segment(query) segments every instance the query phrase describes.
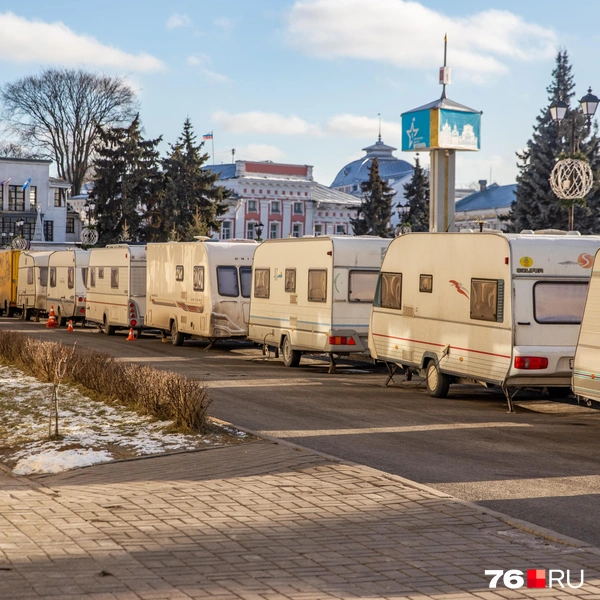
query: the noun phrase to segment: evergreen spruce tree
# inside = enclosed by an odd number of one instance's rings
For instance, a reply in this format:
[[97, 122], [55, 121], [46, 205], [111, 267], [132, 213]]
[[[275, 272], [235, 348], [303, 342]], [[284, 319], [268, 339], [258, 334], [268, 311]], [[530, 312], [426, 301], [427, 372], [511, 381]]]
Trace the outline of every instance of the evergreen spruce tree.
[[184, 122], [183, 132], [171, 149], [167, 157], [163, 160], [164, 188], [159, 201], [152, 211], [149, 238], [156, 241], [164, 241], [171, 239], [193, 240], [193, 235], [198, 235], [200, 231], [205, 235], [219, 228], [218, 217], [227, 210], [223, 202], [231, 193], [224, 187], [215, 185], [218, 179], [218, 174], [210, 170], [203, 170], [202, 166], [208, 160], [208, 154], [202, 152], [203, 142], [197, 144], [190, 118]]
[[409, 209], [407, 215], [405, 207], [403, 212], [400, 204], [398, 205], [401, 222], [404, 216], [404, 221], [401, 225], [410, 227], [410, 230], [414, 232], [425, 232], [429, 231], [430, 190], [429, 182], [429, 178], [427, 174], [420, 164], [419, 155], [417, 154], [415, 160], [415, 166], [411, 180], [404, 187], [405, 191], [406, 205]]
[[390, 223], [392, 211], [392, 199], [396, 192], [385, 182], [380, 178], [378, 158], [374, 158], [369, 169], [369, 179], [361, 184], [362, 202], [356, 218], [350, 219], [355, 235], [374, 235], [389, 238], [392, 234]]
[[[569, 205], [558, 200], [552, 191], [549, 180], [553, 168], [558, 158], [567, 156], [578, 150], [590, 160], [596, 181], [600, 160], [597, 155], [598, 140], [595, 131], [591, 136], [580, 108], [571, 106], [574, 95], [574, 81], [567, 51], [561, 49], [557, 54], [552, 83], [548, 87], [548, 105], [544, 107], [537, 118], [532, 137], [528, 142], [525, 151], [516, 154], [519, 159], [516, 196], [508, 216], [513, 231], [519, 231], [523, 229], [567, 229]], [[597, 186], [585, 205], [575, 206], [575, 228], [584, 233], [598, 230], [600, 216], [597, 209], [600, 202]], [[550, 114], [549, 108], [551, 104], [561, 99], [569, 105], [567, 116], [558, 129]]]
[[159, 171], [159, 155], [156, 147], [161, 138], [146, 141], [142, 136], [139, 115], [136, 116], [128, 127], [100, 130], [100, 141], [94, 166], [96, 176], [93, 190], [90, 194], [90, 200], [94, 202], [100, 245], [122, 241], [145, 241], [146, 216], [148, 209], [156, 203], [161, 187], [161, 175]]

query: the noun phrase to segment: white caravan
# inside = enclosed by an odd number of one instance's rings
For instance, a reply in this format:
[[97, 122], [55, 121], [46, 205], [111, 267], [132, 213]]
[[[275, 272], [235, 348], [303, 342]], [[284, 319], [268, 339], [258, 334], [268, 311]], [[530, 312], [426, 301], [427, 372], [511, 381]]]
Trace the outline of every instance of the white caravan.
[[147, 244], [147, 301], [146, 326], [160, 329], [165, 337], [170, 331], [172, 343], [178, 346], [182, 344], [185, 338], [207, 338], [213, 343], [218, 339], [247, 335], [252, 271], [252, 261], [257, 242], [244, 240], [230, 240], [226, 242], [216, 242], [201, 238], [196, 242], [176, 242]]
[[58, 320], [58, 324], [62, 326], [66, 325], [68, 320], [85, 321], [86, 282], [90, 251], [78, 249], [55, 251], [50, 255], [48, 265], [48, 284], [46, 302], [47, 311], [53, 306]]
[[420, 370], [426, 377], [428, 392], [435, 397], [446, 397], [450, 383], [463, 379], [502, 386], [512, 410], [511, 395], [515, 389], [527, 386], [546, 387], [551, 394], [562, 395], [569, 392], [576, 344], [594, 255], [600, 246], [600, 236], [477, 233], [410, 233], [393, 240], [383, 263], [370, 323], [369, 347], [374, 358], [389, 363]]
[[144, 326], [144, 318], [146, 306], [146, 247], [123, 244], [115, 244], [102, 248], [93, 248], [90, 252], [88, 271], [86, 306], [86, 320], [98, 324], [107, 335], [113, 335], [118, 328], [131, 328], [139, 330]]
[[47, 309], [46, 300], [48, 288], [48, 267], [49, 259], [53, 251], [39, 251], [27, 250], [21, 252], [19, 258], [19, 267], [17, 287], [17, 304], [22, 310], [21, 314], [23, 319], [28, 320], [33, 316], [37, 322], [41, 315], [45, 315]]
[[600, 402], [600, 257], [600, 250], [596, 254], [586, 301], [575, 357], [572, 384], [573, 391], [578, 398], [582, 398], [589, 404], [593, 401]]
[[324, 352], [330, 355], [330, 372], [335, 371], [335, 356], [366, 351], [369, 317], [379, 271], [385, 252], [392, 240], [369, 236], [311, 237], [266, 240], [258, 247], [254, 255], [253, 287], [248, 338], [264, 346], [282, 350], [285, 365], [291, 367], [298, 366], [303, 352]]

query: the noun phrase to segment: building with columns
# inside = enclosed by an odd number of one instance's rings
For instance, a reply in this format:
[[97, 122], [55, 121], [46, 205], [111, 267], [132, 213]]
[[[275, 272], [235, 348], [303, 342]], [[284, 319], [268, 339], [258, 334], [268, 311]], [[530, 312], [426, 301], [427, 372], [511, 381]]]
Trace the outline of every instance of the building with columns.
[[15, 235], [21, 235], [30, 241], [66, 243], [80, 241], [81, 222], [77, 214], [69, 210], [67, 201], [70, 184], [63, 180], [51, 177], [49, 172], [51, 160], [5, 158], [0, 157], [0, 236], [2, 245], [7, 245]]
[[239, 160], [232, 164], [213, 165], [202, 167], [216, 172], [219, 176], [217, 183], [231, 190], [232, 194], [226, 202], [229, 210], [220, 218], [221, 230], [215, 235], [221, 239], [255, 239], [257, 235], [256, 227], [262, 223], [261, 238], [300, 237], [304, 235], [349, 235], [353, 234], [350, 219], [355, 217], [360, 206], [360, 199], [340, 191], [334, 190], [313, 181], [312, 166]]

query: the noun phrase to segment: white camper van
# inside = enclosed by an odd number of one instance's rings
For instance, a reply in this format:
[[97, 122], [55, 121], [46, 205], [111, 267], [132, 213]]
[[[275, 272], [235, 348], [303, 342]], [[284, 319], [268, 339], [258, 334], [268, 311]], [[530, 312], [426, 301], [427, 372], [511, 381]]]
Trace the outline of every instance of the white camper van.
[[118, 328], [131, 328], [139, 330], [143, 327], [146, 304], [146, 247], [123, 244], [116, 244], [101, 248], [94, 248], [90, 251], [88, 273], [86, 304], [86, 320], [98, 324], [107, 335], [113, 335]]
[[220, 338], [227, 338], [247, 335], [252, 271], [252, 261], [257, 242], [244, 240], [230, 240], [226, 242], [216, 242], [201, 238], [198, 242], [178, 242], [147, 244], [147, 301], [146, 326], [161, 329], [165, 337], [170, 331], [172, 343], [178, 346], [182, 344], [185, 338], [206, 338], [213, 342]]
[[448, 392], [449, 384], [464, 378], [482, 383], [502, 385], [511, 409], [511, 390], [526, 386], [548, 388], [549, 393], [559, 395], [569, 392], [576, 344], [594, 255], [600, 244], [600, 236], [477, 233], [410, 233], [393, 240], [383, 262], [370, 323], [369, 346], [372, 356], [386, 362], [422, 370], [431, 396], [444, 397]]
[[48, 283], [46, 305], [48, 311], [53, 305], [59, 325], [63, 326], [67, 324], [67, 320], [84, 321], [85, 317], [86, 282], [90, 251], [78, 249], [56, 251], [51, 254], [48, 263]]
[[20, 252], [19, 261], [19, 267], [17, 287], [17, 304], [22, 310], [21, 314], [23, 319], [28, 320], [33, 316], [37, 322], [41, 316], [46, 314], [47, 306], [46, 302], [48, 287], [48, 267], [49, 259], [54, 251], [38, 251], [29, 250]]
[[600, 257], [600, 250], [596, 253], [589, 287], [575, 355], [572, 384], [573, 391], [578, 398], [582, 398], [589, 403], [593, 401], [600, 402]]
[[253, 287], [248, 338], [264, 346], [282, 350], [285, 366], [297, 367], [303, 352], [324, 352], [330, 355], [330, 372], [335, 371], [335, 356], [367, 351], [367, 337], [370, 312], [381, 262], [391, 240], [368, 236], [343, 236], [337, 237], [322, 236], [266, 240], [255, 251], [253, 270]]

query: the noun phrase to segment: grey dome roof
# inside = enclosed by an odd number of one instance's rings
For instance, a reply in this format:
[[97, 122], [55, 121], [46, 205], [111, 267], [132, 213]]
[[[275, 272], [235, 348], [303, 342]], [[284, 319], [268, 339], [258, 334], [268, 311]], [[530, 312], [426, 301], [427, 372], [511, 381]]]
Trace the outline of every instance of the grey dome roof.
[[502, 187], [494, 183], [483, 190], [475, 192], [463, 198], [456, 202], [455, 207], [455, 212], [509, 208], [515, 199], [517, 184], [502, 185]]
[[381, 136], [379, 139], [375, 144], [362, 149], [367, 153], [365, 157], [351, 162], [341, 169], [330, 187], [335, 188], [345, 186], [349, 186], [358, 185], [358, 192], [360, 192], [360, 183], [368, 180], [370, 167], [374, 158], [378, 157], [380, 175], [383, 180], [396, 179], [413, 172], [413, 166], [409, 163], [403, 160], [396, 158], [392, 153], [397, 149], [387, 145], [381, 141]]

